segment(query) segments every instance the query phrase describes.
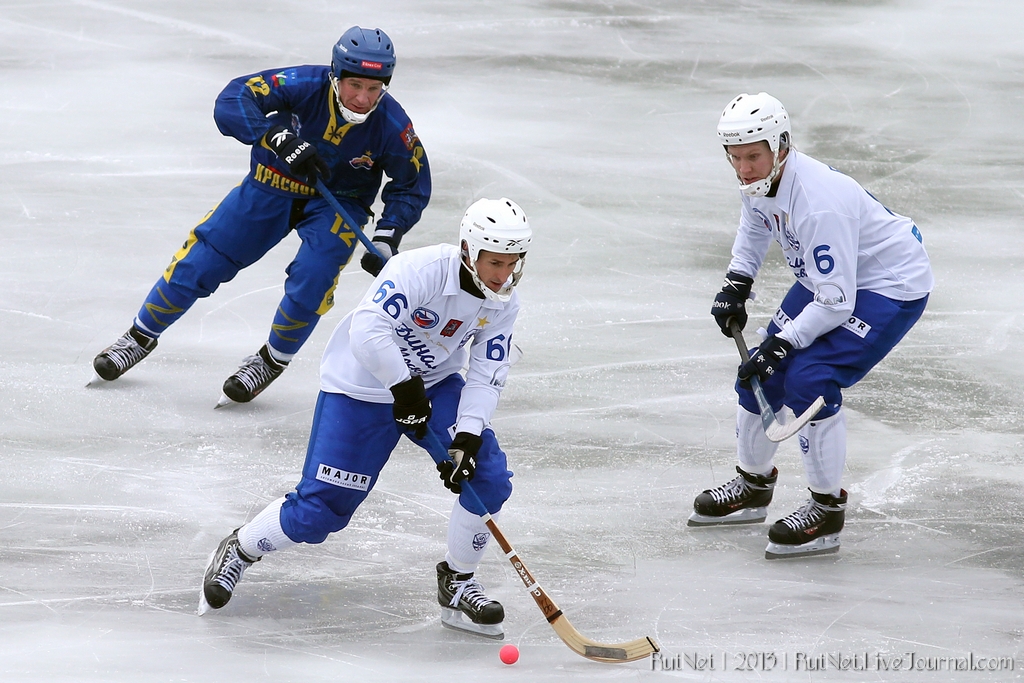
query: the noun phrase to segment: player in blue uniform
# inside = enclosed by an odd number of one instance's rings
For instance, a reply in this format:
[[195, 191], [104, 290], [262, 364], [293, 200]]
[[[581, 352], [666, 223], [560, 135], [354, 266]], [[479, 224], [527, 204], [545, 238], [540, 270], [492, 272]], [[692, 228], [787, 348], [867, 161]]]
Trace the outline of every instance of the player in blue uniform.
[[745, 305], [772, 240], [779, 244], [796, 280], [776, 311], [759, 346], [739, 369], [737, 422], [739, 477], [697, 496], [689, 524], [695, 526], [764, 522], [778, 473], [773, 461], [777, 445], [765, 436], [749, 377], [758, 376], [774, 411], [785, 405], [802, 415], [820, 395], [826, 403], [798, 433], [810, 497], [806, 504], [769, 527], [768, 559], [837, 552], [848, 493], [840, 486], [846, 458], [846, 421], [842, 406], [842, 390], [855, 384], [889, 353], [922, 315], [935, 282], [920, 231], [912, 220], [887, 209], [850, 177], [794, 149], [789, 117], [781, 102], [764, 92], [754, 95], [742, 94], [729, 103], [719, 120], [718, 134], [741, 187], [741, 217], [723, 289], [716, 295], [711, 312], [727, 337], [734, 321], [742, 329], [748, 320]]
[[[397, 59], [390, 39], [382, 30], [351, 27], [334, 46], [331, 66], [295, 66], [242, 76], [231, 81], [216, 99], [214, 117], [220, 132], [251, 146], [251, 172], [193, 229], [143, 303], [129, 331], [93, 359], [97, 376], [112, 382], [155, 349], [159, 336], [200, 298], [208, 296], [244, 268], [255, 263], [294, 229], [302, 244], [286, 271], [284, 294], [272, 323], [267, 342], [223, 383], [224, 395], [233, 402], [249, 402], [279, 376], [309, 337], [320, 317], [331, 308], [339, 271], [350, 261], [358, 241], [354, 231], [362, 229], [371, 216], [371, 208], [379, 190], [385, 207], [375, 226], [373, 241], [385, 258], [397, 252], [402, 237], [419, 219], [430, 198], [431, 184], [426, 154], [405, 111], [387, 91]], [[314, 187], [319, 175], [358, 226], [343, 221]], [[361, 262], [364, 269], [376, 276], [384, 261], [367, 252]], [[390, 180], [381, 188], [384, 173]]]

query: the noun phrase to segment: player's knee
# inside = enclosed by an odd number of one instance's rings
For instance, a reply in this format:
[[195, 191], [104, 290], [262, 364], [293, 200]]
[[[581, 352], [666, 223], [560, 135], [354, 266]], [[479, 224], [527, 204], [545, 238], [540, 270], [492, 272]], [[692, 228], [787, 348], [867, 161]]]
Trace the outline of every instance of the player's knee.
[[345, 528], [350, 521], [352, 512], [348, 511], [340, 514], [331, 509], [320, 497], [302, 497], [293, 493], [288, 494], [286, 501], [282, 504], [280, 521], [282, 529], [291, 540], [301, 543], [316, 544], [323, 542], [330, 534]]

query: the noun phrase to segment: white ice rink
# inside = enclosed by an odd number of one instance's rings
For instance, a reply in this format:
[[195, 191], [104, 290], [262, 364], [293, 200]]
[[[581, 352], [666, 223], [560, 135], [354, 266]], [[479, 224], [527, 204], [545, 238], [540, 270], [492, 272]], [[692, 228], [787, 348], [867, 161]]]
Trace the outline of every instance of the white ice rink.
[[[0, 0], [0, 543], [0, 681], [121, 682], [133, 681], [431, 681], [1003, 681], [1022, 678], [1024, 648], [1022, 543], [1024, 398], [1021, 286], [1024, 254], [1024, 4], [1016, 0], [505, 0], [296, 1]], [[411, 115], [433, 166], [434, 198], [402, 248], [455, 240], [462, 211], [476, 197], [510, 196], [525, 208], [535, 229], [516, 340], [526, 354], [513, 371], [494, 425], [517, 476], [500, 526], [580, 632], [607, 643], [649, 635], [663, 646], [663, 659], [612, 666], [581, 659], [559, 641], [498, 551], [489, 554], [479, 578], [507, 608], [506, 635], [523, 653], [512, 668], [498, 662], [498, 644], [440, 628], [433, 567], [443, 557], [445, 520], [452, 503], [425, 453], [403, 445], [349, 528], [324, 542], [269, 556], [245, 576], [228, 608], [200, 619], [194, 612], [206, 557], [221, 538], [298, 482], [316, 395], [319, 357], [330, 331], [371, 282], [355, 263], [342, 272], [334, 307], [284, 376], [252, 404], [213, 411], [223, 381], [266, 337], [295, 238], [199, 304], [164, 336], [153, 356], [116, 383], [87, 390], [93, 356], [126, 330], [145, 295], [191, 228], [248, 170], [248, 149], [218, 133], [211, 116], [215, 95], [234, 76], [278, 66], [328, 62], [333, 41], [351, 24], [385, 28], [399, 52], [392, 92]], [[761, 89], [780, 97], [792, 114], [796, 147], [843, 170], [921, 227], [938, 282], [927, 312], [907, 338], [867, 379], [847, 392], [850, 508], [838, 555], [768, 563], [763, 557], [767, 525], [703, 531], [685, 526], [694, 495], [733, 476], [736, 351], [707, 313], [728, 260], [739, 209], [735, 181], [714, 135], [718, 114], [734, 95]], [[772, 520], [794, 510], [807, 497], [797, 444], [783, 443]], [[750, 333], [765, 321], [792, 280], [775, 247], [758, 281]]]

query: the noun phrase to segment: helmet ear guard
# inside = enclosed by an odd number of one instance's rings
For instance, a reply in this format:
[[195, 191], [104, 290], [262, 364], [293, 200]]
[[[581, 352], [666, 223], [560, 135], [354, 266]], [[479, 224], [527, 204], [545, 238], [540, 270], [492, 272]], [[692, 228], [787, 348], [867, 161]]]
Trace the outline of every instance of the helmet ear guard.
[[756, 95], [743, 93], [734, 98], [726, 107], [721, 116], [717, 128], [718, 138], [724, 146], [749, 144], [761, 141], [767, 142], [773, 155], [773, 167], [771, 173], [766, 178], [747, 185], [740, 185], [740, 189], [749, 196], [766, 196], [786, 159], [780, 160], [780, 152], [790, 149], [791, 143], [791, 126], [788, 112], [779, 100], [765, 92], [761, 92]]
[[[532, 242], [532, 231], [525, 213], [515, 202], [504, 197], [500, 199], [480, 199], [468, 208], [460, 224], [460, 250], [475, 284], [486, 297], [492, 300], [504, 302], [510, 299], [514, 288], [522, 277], [526, 254]], [[503, 254], [520, 254], [519, 258], [511, 277], [498, 292], [491, 291], [479, 278], [477, 266], [481, 251]]]

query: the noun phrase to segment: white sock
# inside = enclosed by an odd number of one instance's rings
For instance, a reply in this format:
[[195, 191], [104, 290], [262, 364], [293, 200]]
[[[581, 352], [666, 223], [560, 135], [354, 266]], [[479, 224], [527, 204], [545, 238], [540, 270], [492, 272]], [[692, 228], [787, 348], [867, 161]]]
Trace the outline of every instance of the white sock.
[[760, 415], [749, 412], [741, 406], [737, 406], [736, 432], [737, 436], [737, 451], [740, 467], [748, 473], [760, 475], [770, 475], [774, 468], [773, 459], [778, 447], [777, 443], [770, 441], [765, 434]]
[[[456, 500], [448, 525], [446, 561], [451, 569], [458, 573], [474, 573], [482, 559], [491, 534], [482, 517], [468, 511]], [[497, 512], [490, 516], [497, 521]]]
[[289, 364], [296, 354], [294, 353], [288, 354], [281, 352], [276, 349], [268, 342], [267, 343], [268, 353], [273, 359], [280, 363], [285, 365]]
[[280, 511], [285, 498], [281, 497], [271, 503], [252, 520], [240, 528], [238, 532], [239, 543], [242, 550], [246, 555], [252, 558], [258, 558], [269, 552], [281, 550], [297, 544], [287, 537], [280, 524]]
[[799, 433], [799, 442], [809, 486], [813, 492], [838, 496], [846, 458], [846, 421], [845, 414], [841, 408], [836, 414], [822, 420], [813, 421], [804, 426]]

